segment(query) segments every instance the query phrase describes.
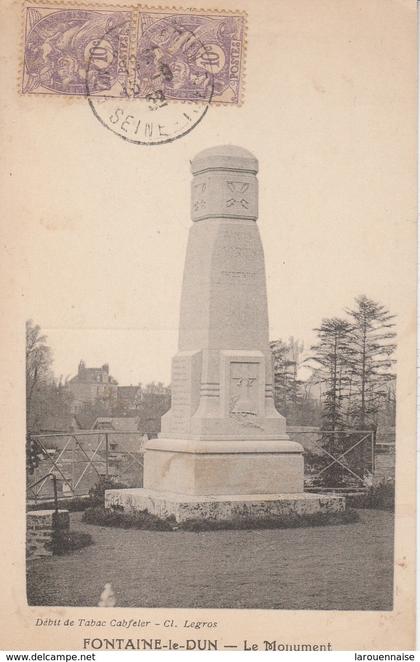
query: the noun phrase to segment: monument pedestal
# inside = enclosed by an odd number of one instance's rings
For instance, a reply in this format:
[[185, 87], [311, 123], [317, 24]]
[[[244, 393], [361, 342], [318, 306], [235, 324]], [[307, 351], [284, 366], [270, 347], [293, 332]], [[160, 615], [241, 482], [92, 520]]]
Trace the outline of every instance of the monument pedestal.
[[303, 493], [303, 450], [300, 444], [290, 441], [286, 436], [282, 439], [237, 439], [225, 440], [176, 439], [162, 438], [151, 440], [145, 445], [144, 464], [144, 488], [106, 490], [105, 507], [120, 506], [127, 512], [146, 510], [163, 519], [173, 515], [178, 523], [190, 519], [222, 520], [268, 518], [284, 518], [331, 512], [342, 512], [345, 508], [345, 498], [335, 496]]
[[286, 436], [284, 440], [239, 439], [235, 440], [161, 439], [152, 440], [147, 443], [144, 458], [144, 489], [194, 496], [212, 496], [225, 495], [228, 487], [229, 494], [242, 495], [286, 493], [303, 493], [303, 466], [302, 447], [297, 443], [289, 441]]
[[333, 513], [345, 511], [345, 498], [336, 496], [311, 494], [307, 493], [285, 494], [225, 494], [200, 496], [186, 494], [166, 493], [159, 490], [153, 490], [142, 488], [106, 490], [105, 506], [109, 507], [117, 505], [123, 508], [125, 512], [141, 511], [145, 510], [163, 519], [173, 516], [178, 523], [191, 519], [218, 520], [228, 520], [271, 519], [277, 517], [284, 520], [288, 517], [311, 515], [321, 513]]
[[171, 408], [162, 418], [162, 431], [158, 438], [145, 444], [143, 489], [111, 490], [106, 491], [106, 505], [118, 504], [127, 510], [147, 510], [162, 517], [174, 515], [179, 522], [191, 518], [227, 519], [280, 516], [344, 510], [344, 498], [303, 493], [303, 447], [287, 438], [285, 418], [274, 407], [272, 359], [269, 343], [266, 283], [263, 249], [257, 225], [258, 207], [257, 161], [253, 155], [239, 147], [225, 146], [202, 151], [192, 162], [192, 218], [183, 278], [178, 350], [172, 362], [171, 393]]

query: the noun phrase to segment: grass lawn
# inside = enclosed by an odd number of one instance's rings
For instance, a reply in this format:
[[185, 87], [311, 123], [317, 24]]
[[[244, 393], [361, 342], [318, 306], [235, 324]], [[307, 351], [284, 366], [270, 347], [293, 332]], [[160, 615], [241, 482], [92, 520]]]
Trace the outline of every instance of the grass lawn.
[[91, 533], [94, 544], [65, 556], [34, 560], [28, 564], [28, 601], [29, 605], [95, 606], [106, 582], [111, 582], [119, 607], [212, 608], [383, 610], [392, 609], [393, 576], [393, 514], [385, 511], [360, 510], [360, 522], [344, 525], [296, 529], [217, 531], [196, 533], [183, 531], [165, 532], [109, 528], [81, 523], [81, 513], [71, 513], [71, 529]]

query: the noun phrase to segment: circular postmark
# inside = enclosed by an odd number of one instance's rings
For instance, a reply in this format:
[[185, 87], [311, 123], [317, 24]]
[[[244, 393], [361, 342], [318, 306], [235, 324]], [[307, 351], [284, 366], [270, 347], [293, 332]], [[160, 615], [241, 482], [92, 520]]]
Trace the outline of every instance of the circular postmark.
[[213, 96], [214, 86], [214, 74], [221, 56], [200, 35], [200, 16], [183, 17], [182, 23], [176, 15], [157, 20], [143, 31], [140, 38], [133, 34], [131, 21], [110, 26], [100, 39], [96, 39], [87, 45], [86, 93], [92, 112], [101, 124], [126, 141], [144, 145], [155, 145], [171, 142], [189, 133], [206, 115]]

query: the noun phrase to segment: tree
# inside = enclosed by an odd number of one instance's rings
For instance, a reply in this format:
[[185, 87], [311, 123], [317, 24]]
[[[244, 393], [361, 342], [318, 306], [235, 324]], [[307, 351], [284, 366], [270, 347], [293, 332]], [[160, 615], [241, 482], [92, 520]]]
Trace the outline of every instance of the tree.
[[278, 410], [283, 416], [287, 417], [289, 410], [290, 395], [293, 388], [293, 376], [295, 372], [293, 368], [293, 362], [289, 357], [289, 346], [280, 339], [275, 341], [270, 342], [270, 348], [272, 353], [273, 363], [273, 375], [274, 397], [275, 405]]
[[316, 371], [314, 371], [306, 380], [302, 381], [298, 417], [295, 425], [312, 426], [320, 427], [321, 404], [320, 398], [314, 397], [314, 388], [318, 383]]
[[26, 411], [27, 429], [31, 431], [35, 430], [39, 428], [42, 412], [43, 393], [52, 377], [50, 369], [52, 362], [52, 353], [50, 348], [46, 343], [46, 336], [42, 335], [40, 325], [34, 325], [32, 320], [26, 321]]
[[144, 386], [142, 392], [142, 396], [149, 395], [167, 395], [170, 393], [170, 389], [161, 382], [156, 383], [153, 381]]
[[395, 315], [390, 314], [384, 306], [363, 295], [356, 298], [355, 307], [346, 311], [351, 317], [353, 326], [352, 333], [352, 394], [350, 412], [354, 424], [362, 429], [369, 428], [376, 429], [379, 410], [385, 406], [390, 395], [389, 384], [395, 377], [391, 370], [395, 362], [392, 356], [397, 346], [392, 341], [397, 334], [393, 331]]
[[[322, 390], [322, 428], [324, 432], [322, 443], [325, 449], [336, 457], [345, 453], [340, 462], [362, 477], [371, 458], [371, 450], [366, 444], [358, 443], [360, 436], [356, 431], [370, 429], [375, 431], [379, 420], [392, 421], [395, 413], [395, 395], [393, 387], [395, 376], [392, 372], [395, 335], [393, 317], [384, 306], [363, 295], [356, 298], [354, 309], [345, 309], [350, 319], [332, 318], [323, 320], [320, 328], [316, 330], [318, 334], [318, 344], [314, 346], [311, 359], [318, 367], [316, 371]], [[326, 476], [336, 481], [346, 473], [345, 468], [336, 462]]]
[[273, 380], [275, 405], [278, 411], [287, 418], [289, 425], [308, 425], [319, 424], [319, 408], [311, 395], [310, 385], [298, 377], [299, 371], [303, 362], [302, 357], [304, 346], [302, 342], [290, 337], [287, 343], [279, 339], [270, 343], [273, 362]]
[[303, 351], [303, 343], [297, 341], [291, 336], [287, 343], [279, 339], [270, 343], [273, 361], [273, 375], [274, 397], [275, 405], [279, 412], [288, 419], [289, 424], [296, 424], [300, 422], [301, 411], [301, 407], [303, 400], [302, 381], [298, 379], [298, 371], [300, 363], [300, 358]]
[[396, 381], [394, 377], [386, 384], [386, 395], [382, 406], [378, 413], [378, 427], [391, 428], [395, 426], [396, 412]]
[[[309, 360], [317, 364], [316, 372], [318, 381], [322, 387], [322, 402], [321, 425], [322, 436], [321, 441], [322, 446], [327, 452], [327, 461], [331, 464], [330, 459], [344, 452], [349, 442], [342, 433], [346, 423], [346, 409], [345, 404], [349, 394], [349, 386], [351, 382], [352, 349], [351, 342], [352, 324], [343, 318], [331, 318], [323, 320], [321, 326], [315, 330], [318, 335], [318, 343], [311, 348], [313, 353]], [[336, 485], [342, 481], [346, 470], [345, 461], [341, 464], [335, 461], [323, 474], [324, 483]]]
[[341, 318], [323, 319], [321, 326], [315, 330], [318, 335], [318, 344], [311, 347], [313, 353], [309, 360], [317, 364], [318, 382], [323, 385], [322, 403], [322, 429], [334, 432], [343, 428], [345, 423], [345, 411], [344, 404], [348, 394], [348, 388], [351, 381], [351, 375], [352, 353], [351, 340], [352, 324], [346, 320]]
[[171, 401], [171, 389], [160, 382], [151, 382], [150, 384], [146, 384], [143, 389], [139, 412], [141, 424], [147, 432], [160, 432], [161, 416], [167, 412], [170, 407]]

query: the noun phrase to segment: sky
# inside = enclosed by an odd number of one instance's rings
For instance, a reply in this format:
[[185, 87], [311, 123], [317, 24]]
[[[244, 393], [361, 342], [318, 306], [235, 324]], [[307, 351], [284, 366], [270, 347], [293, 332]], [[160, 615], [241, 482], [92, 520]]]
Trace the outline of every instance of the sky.
[[400, 317], [400, 332], [404, 334], [411, 305], [406, 286], [414, 261], [413, 230], [415, 207], [411, 206], [413, 181], [405, 173], [414, 171], [415, 148], [410, 113], [415, 106], [408, 52], [392, 25], [406, 17], [390, 4], [382, 15], [380, 29], [374, 30], [378, 18], [374, 2], [364, 4], [362, 21], [358, 5], [328, 2], [328, 11], [318, 12], [319, 3], [284, 3], [280, 21], [276, 2], [249, 3], [245, 98], [241, 107], [211, 106], [203, 120], [186, 136], [171, 143], [150, 147], [126, 143], [97, 122], [85, 99], [19, 97], [19, 129], [7, 200], [14, 209], [4, 212], [20, 224], [5, 237], [14, 267], [9, 277], [21, 321], [31, 318], [42, 327], [54, 352], [56, 375], [75, 375], [80, 358], [93, 367], [109, 362], [112, 375], [122, 384], [170, 380], [170, 361], [176, 350], [182, 274], [190, 220], [190, 159], [203, 149], [219, 144], [237, 144], [250, 150], [259, 159], [260, 210], [258, 224], [264, 246], [271, 339], [297, 337], [309, 347], [321, 318], [339, 315], [361, 292], [381, 302]]

